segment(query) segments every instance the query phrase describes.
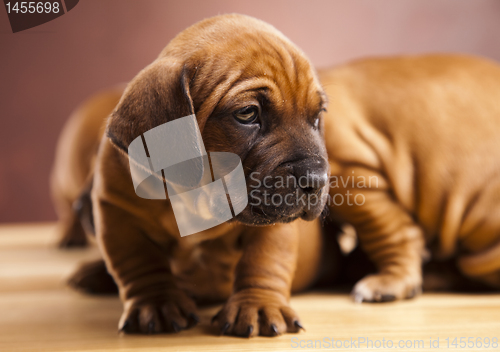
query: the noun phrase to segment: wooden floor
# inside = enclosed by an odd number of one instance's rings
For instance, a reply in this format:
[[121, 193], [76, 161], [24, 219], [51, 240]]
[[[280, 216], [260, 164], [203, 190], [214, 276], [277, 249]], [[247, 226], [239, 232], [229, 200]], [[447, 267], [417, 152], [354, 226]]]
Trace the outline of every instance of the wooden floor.
[[[346, 294], [315, 292], [292, 297], [292, 305], [298, 312], [307, 331], [299, 334], [288, 334], [273, 338], [244, 339], [217, 335], [217, 331], [210, 327], [209, 320], [219, 307], [209, 307], [202, 310], [201, 322], [196, 328], [173, 335], [127, 336], [117, 334], [117, 322], [121, 312], [121, 306], [117, 297], [97, 297], [82, 295], [64, 286], [64, 280], [78, 263], [98, 255], [95, 249], [63, 251], [54, 248], [54, 224], [49, 224], [0, 226], [0, 351], [192, 351], [244, 351], [327, 350], [339, 346], [333, 350], [420, 351], [428, 350], [432, 339], [435, 348], [439, 337], [440, 350], [500, 350], [499, 345], [490, 344], [489, 348], [478, 348], [477, 341], [485, 342], [487, 338], [500, 338], [500, 295], [488, 295], [428, 294], [412, 301], [383, 304], [354, 304]], [[460, 337], [474, 338], [471, 347], [460, 348]], [[363, 338], [371, 340], [374, 346], [361, 343]], [[457, 347], [452, 345], [456, 336]], [[447, 349], [447, 337], [450, 343]], [[351, 347], [351, 337], [354, 343]]]

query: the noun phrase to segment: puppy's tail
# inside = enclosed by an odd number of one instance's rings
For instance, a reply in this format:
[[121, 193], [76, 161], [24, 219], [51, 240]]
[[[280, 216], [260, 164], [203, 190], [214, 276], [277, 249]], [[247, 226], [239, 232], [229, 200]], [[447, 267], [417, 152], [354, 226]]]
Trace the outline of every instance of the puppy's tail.
[[92, 183], [93, 178], [92, 177], [88, 184], [85, 188], [78, 199], [73, 203], [73, 208], [83, 228], [87, 234], [91, 235], [95, 235], [95, 229], [93, 215], [92, 205], [90, 193], [92, 188]]

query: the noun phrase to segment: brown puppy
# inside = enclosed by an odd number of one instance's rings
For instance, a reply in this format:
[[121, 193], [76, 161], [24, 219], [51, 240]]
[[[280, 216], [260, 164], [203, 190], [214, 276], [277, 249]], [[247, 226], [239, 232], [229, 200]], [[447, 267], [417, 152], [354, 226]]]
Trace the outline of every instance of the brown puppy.
[[[75, 221], [69, 210], [71, 202], [91, 188], [95, 234], [107, 267], [117, 284], [125, 308], [118, 327], [127, 332], [150, 332], [179, 331], [197, 320], [195, 301], [229, 300], [215, 318], [223, 332], [242, 336], [265, 335], [271, 336], [286, 332], [297, 332], [301, 326], [299, 319], [288, 303], [290, 292], [305, 288], [315, 280], [320, 266], [321, 241], [319, 222], [305, 222], [318, 217], [326, 202], [328, 165], [319, 116], [325, 103], [323, 91], [312, 67], [301, 51], [273, 27], [255, 19], [239, 15], [224, 15], [205, 20], [185, 30], [169, 43], [157, 59], [131, 81], [107, 122], [106, 134], [101, 138], [98, 154], [94, 152], [106, 117], [117, 102], [118, 93], [93, 99], [75, 115], [63, 135], [54, 173], [55, 198], [64, 199], [61, 213], [72, 234]], [[181, 239], [169, 201], [141, 199], [135, 194], [126, 153], [130, 143], [145, 132], [166, 122], [195, 113], [207, 151], [233, 152], [241, 157], [249, 192], [254, 191], [249, 205], [235, 220]], [[287, 206], [266, 202], [266, 191], [272, 194], [314, 199], [314, 204], [288, 198]], [[301, 179], [306, 182], [266, 186], [265, 177]], [[87, 266], [75, 279], [81, 283], [88, 272], [103, 274], [103, 266], [98, 264]], [[64, 243], [72, 243], [69, 235]]]
[[322, 82], [330, 99], [330, 104], [325, 119], [325, 134], [332, 175], [331, 211], [339, 220], [351, 223], [356, 229], [361, 245], [378, 267], [378, 273], [364, 278], [355, 286], [353, 293], [357, 301], [383, 301], [411, 297], [420, 291], [422, 258], [426, 255], [425, 244], [430, 245], [434, 258], [445, 259], [457, 254], [459, 269], [467, 275], [500, 288], [500, 67], [495, 63], [482, 59], [460, 56], [428, 56], [362, 60], [321, 73]]

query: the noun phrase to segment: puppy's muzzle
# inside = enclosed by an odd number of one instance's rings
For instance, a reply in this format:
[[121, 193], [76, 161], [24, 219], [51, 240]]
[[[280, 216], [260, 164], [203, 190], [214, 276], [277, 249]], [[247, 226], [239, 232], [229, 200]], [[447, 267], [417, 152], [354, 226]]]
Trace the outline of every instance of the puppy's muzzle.
[[328, 183], [328, 175], [326, 162], [322, 159], [320, 160], [310, 159], [306, 159], [297, 163], [289, 165], [291, 169], [291, 174], [297, 179], [297, 184], [301, 191], [308, 195], [314, 194], [316, 195], [322, 191]]
[[[317, 217], [321, 212], [324, 205], [325, 196], [327, 195], [328, 177], [328, 166], [325, 160], [312, 157], [310, 158], [306, 158], [297, 162], [288, 164], [287, 166], [291, 175], [295, 178], [297, 187], [296, 192], [298, 206], [303, 205], [303, 211], [300, 217], [306, 220], [311, 220]], [[302, 198], [307, 200], [305, 206]]]
[[261, 177], [257, 182], [249, 182], [250, 196], [248, 211], [243, 213], [238, 219], [245, 223], [256, 225], [260, 224], [285, 223], [300, 218], [307, 220], [312, 220], [320, 215], [324, 208], [328, 194], [328, 166], [326, 159], [314, 155], [307, 157], [302, 157], [297, 160], [284, 162], [274, 169], [271, 173]]

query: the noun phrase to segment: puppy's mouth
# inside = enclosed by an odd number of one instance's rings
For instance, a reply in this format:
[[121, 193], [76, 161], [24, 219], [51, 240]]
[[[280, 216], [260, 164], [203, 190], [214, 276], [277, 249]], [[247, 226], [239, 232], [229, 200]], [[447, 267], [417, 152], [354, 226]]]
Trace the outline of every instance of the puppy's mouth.
[[252, 205], [250, 210], [253, 216], [253, 220], [252, 225], [269, 225], [275, 223], [288, 223], [293, 221], [304, 216], [307, 213], [303, 210], [295, 214], [288, 215], [272, 214], [274, 215], [268, 214], [260, 207], [254, 207]]
[[250, 225], [269, 225], [277, 223], [288, 223], [299, 218], [309, 221], [320, 216], [327, 202], [329, 187], [328, 165], [326, 157], [312, 156], [308, 158], [282, 162], [270, 172], [253, 171], [246, 176], [248, 203], [245, 209], [235, 217], [237, 221]]
[[[327, 190], [322, 190], [313, 196], [301, 194], [299, 192], [282, 194], [277, 193], [273, 194], [269, 197], [265, 197], [261, 199], [259, 204], [255, 204], [255, 195], [249, 195], [249, 202], [247, 207], [234, 219], [247, 225], [258, 226], [272, 225], [278, 223], [288, 223], [301, 218], [307, 221], [313, 220], [321, 215], [326, 204], [326, 200]], [[287, 204], [277, 203], [266, 203], [266, 200], [286, 199]], [[299, 193], [299, 197], [290, 195], [295, 195]]]

